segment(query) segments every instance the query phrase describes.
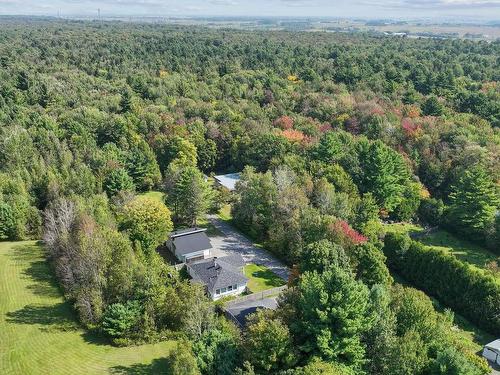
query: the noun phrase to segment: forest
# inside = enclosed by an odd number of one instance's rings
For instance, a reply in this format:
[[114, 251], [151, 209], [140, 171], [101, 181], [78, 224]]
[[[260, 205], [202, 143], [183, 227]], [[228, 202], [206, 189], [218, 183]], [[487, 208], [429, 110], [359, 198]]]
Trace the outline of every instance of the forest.
[[[126, 346], [175, 339], [178, 345], [164, 373], [194, 375], [432, 374], [489, 375], [486, 361], [476, 354], [455, 327], [454, 314], [459, 314], [493, 336], [500, 336], [500, 41], [410, 39], [366, 34], [253, 31], [134, 23], [18, 19], [0, 24], [0, 241], [43, 240], [48, 261], [82, 326], [105, 337], [111, 345]], [[200, 286], [190, 282], [155, 251], [174, 229], [193, 226], [230, 204], [233, 225], [288, 265], [292, 271], [287, 290], [279, 297], [278, 309], [254, 313], [243, 332], [226, 319]], [[427, 248], [406, 233], [389, 233], [387, 224], [403, 222], [444, 229], [497, 255], [496, 269], [479, 270], [439, 250]], [[241, 171], [241, 179], [232, 195], [213, 187], [204, 176]], [[163, 191], [165, 201], [154, 200], [145, 193]]]

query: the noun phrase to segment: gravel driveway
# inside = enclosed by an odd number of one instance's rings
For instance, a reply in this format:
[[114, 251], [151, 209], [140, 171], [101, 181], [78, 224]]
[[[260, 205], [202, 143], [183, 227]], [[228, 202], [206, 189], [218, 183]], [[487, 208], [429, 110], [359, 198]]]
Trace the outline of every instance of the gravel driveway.
[[266, 251], [253, 245], [253, 243], [243, 235], [233, 228], [233, 227], [216, 216], [210, 215], [208, 220], [225, 236], [212, 236], [210, 239], [212, 246], [212, 255], [218, 257], [237, 253], [241, 254], [246, 263], [252, 263], [265, 266], [278, 276], [287, 281], [290, 273], [289, 269], [280, 261]]

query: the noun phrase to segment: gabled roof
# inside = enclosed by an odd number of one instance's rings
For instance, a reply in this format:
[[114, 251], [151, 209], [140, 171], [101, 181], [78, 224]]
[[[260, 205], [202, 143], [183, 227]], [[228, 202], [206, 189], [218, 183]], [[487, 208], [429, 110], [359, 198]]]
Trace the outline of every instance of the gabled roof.
[[193, 228], [173, 232], [170, 237], [175, 248], [175, 254], [180, 255], [184, 255], [190, 253], [197, 252], [213, 248], [208, 237], [205, 232], [207, 229]]
[[498, 339], [485, 345], [485, 347], [500, 354], [500, 339]]
[[214, 178], [218, 183], [226, 188], [231, 191], [235, 189], [235, 183], [239, 181], [241, 177], [240, 173], [233, 173], [229, 174], [221, 175], [214, 176]]
[[243, 258], [239, 255], [233, 255], [224, 257], [209, 259], [191, 264], [189, 266], [192, 270], [193, 281], [201, 283], [205, 285], [210, 293], [214, 294], [215, 290], [236, 284], [242, 285], [247, 283], [248, 279], [242, 274], [239, 268], [244, 265]]

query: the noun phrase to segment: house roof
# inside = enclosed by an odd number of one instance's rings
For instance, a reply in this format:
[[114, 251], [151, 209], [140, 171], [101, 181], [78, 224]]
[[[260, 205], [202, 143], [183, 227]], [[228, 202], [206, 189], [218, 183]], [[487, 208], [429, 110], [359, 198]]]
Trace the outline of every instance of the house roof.
[[500, 339], [498, 339], [485, 345], [485, 347], [489, 349], [498, 352], [496, 353], [500, 353]]
[[231, 191], [235, 189], [235, 183], [239, 181], [241, 177], [240, 173], [233, 173], [229, 174], [221, 175], [214, 176], [214, 178], [218, 183], [226, 188]]
[[245, 284], [249, 281], [241, 272], [239, 268], [244, 265], [244, 261], [241, 255], [233, 255], [224, 257], [209, 259], [191, 264], [189, 266], [192, 270], [193, 281], [202, 283], [207, 286], [208, 291], [212, 294], [214, 294], [215, 290], [236, 284]]
[[204, 250], [211, 249], [212, 247], [209, 239], [205, 232], [207, 229], [193, 228], [181, 230], [172, 233], [170, 237], [175, 248], [175, 253], [178, 255], [183, 255]]

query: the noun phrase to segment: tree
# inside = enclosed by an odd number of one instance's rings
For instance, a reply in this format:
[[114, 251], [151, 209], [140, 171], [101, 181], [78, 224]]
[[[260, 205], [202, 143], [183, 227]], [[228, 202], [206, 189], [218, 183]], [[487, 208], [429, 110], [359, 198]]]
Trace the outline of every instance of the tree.
[[127, 88], [122, 91], [121, 96], [120, 103], [120, 107], [121, 113], [126, 113], [131, 111], [132, 107], [132, 94], [131, 90]]
[[448, 213], [449, 222], [459, 231], [463, 231], [468, 234], [484, 236], [484, 230], [494, 222], [499, 203], [499, 198], [498, 193], [489, 174], [482, 167], [477, 167], [464, 171], [463, 175], [456, 184], [452, 186], [452, 192], [449, 197], [451, 202]]
[[371, 192], [380, 206], [390, 212], [394, 210], [403, 200], [410, 174], [409, 170], [400, 154], [390, 148], [380, 141], [371, 142], [363, 141], [358, 144], [359, 149], [358, 154], [362, 172], [358, 179], [358, 185], [363, 192]]
[[133, 179], [138, 191], [147, 191], [160, 182], [161, 178], [161, 174], [157, 163], [155, 155], [147, 143], [142, 139], [136, 141], [134, 140], [133, 144], [127, 154], [126, 165], [129, 174]]
[[353, 276], [338, 267], [332, 267], [321, 274], [314, 272], [307, 272], [301, 276], [298, 286], [298, 295], [293, 307], [296, 313], [289, 325], [300, 350], [311, 356], [316, 355], [327, 361], [335, 361], [346, 365], [356, 371], [361, 370], [365, 361], [365, 349], [361, 341], [361, 337], [368, 329], [370, 325], [370, 319], [368, 315], [368, 304], [369, 296], [368, 289], [361, 282], [354, 280]]
[[139, 301], [127, 301], [125, 304], [117, 303], [108, 306], [104, 314], [101, 326], [104, 333], [110, 337], [116, 339], [125, 338], [130, 336], [133, 330], [137, 329], [138, 324], [140, 320], [141, 309]]
[[386, 258], [382, 251], [371, 243], [368, 242], [357, 246], [354, 253], [358, 263], [357, 270], [357, 277], [370, 287], [376, 284], [388, 285], [392, 284], [393, 280], [385, 263]]
[[170, 211], [163, 203], [151, 198], [140, 195], [123, 207], [121, 226], [128, 233], [131, 240], [139, 243], [143, 251], [148, 252], [153, 250], [167, 239], [169, 233], [173, 228]]
[[422, 106], [422, 111], [424, 115], [429, 116], [438, 116], [442, 115], [444, 111], [444, 107], [440, 102], [437, 97], [433, 96], [428, 97]]
[[307, 245], [302, 254], [302, 258], [300, 264], [300, 269], [303, 274], [303, 272], [312, 271], [323, 272], [335, 266], [349, 271], [349, 260], [342, 247], [328, 240], [324, 239]]
[[104, 182], [104, 188], [109, 197], [116, 195], [120, 192], [125, 191], [133, 191], [135, 187], [133, 179], [128, 175], [127, 171], [123, 168], [115, 169], [109, 173]]
[[210, 375], [214, 374], [221, 375], [232, 375], [240, 361], [239, 342], [239, 332], [237, 328], [222, 320], [216, 326], [210, 329], [206, 330], [198, 340], [193, 343], [193, 350], [196, 356], [198, 367], [202, 374]]
[[6, 203], [0, 201], [0, 240], [11, 239], [15, 239], [15, 232], [16, 222], [13, 211], [11, 206]]
[[204, 217], [211, 205], [213, 197], [213, 191], [207, 180], [206, 182], [203, 175], [196, 167], [190, 166], [180, 166], [180, 171], [171, 170], [174, 175], [167, 188], [167, 201], [173, 209], [177, 221], [186, 225], [192, 226], [196, 226], [197, 220]]
[[194, 357], [190, 343], [186, 341], [178, 341], [176, 345], [172, 350], [168, 358], [167, 370], [166, 374], [185, 375], [200, 375], [200, 372], [197, 366], [196, 358]]
[[291, 336], [288, 328], [278, 319], [271, 316], [268, 312], [262, 310], [255, 313], [248, 318], [244, 341], [245, 356], [249, 362], [253, 365], [256, 371], [260, 371], [264, 373], [274, 373], [281, 370], [285, 370], [289, 368], [295, 363], [295, 359]]

